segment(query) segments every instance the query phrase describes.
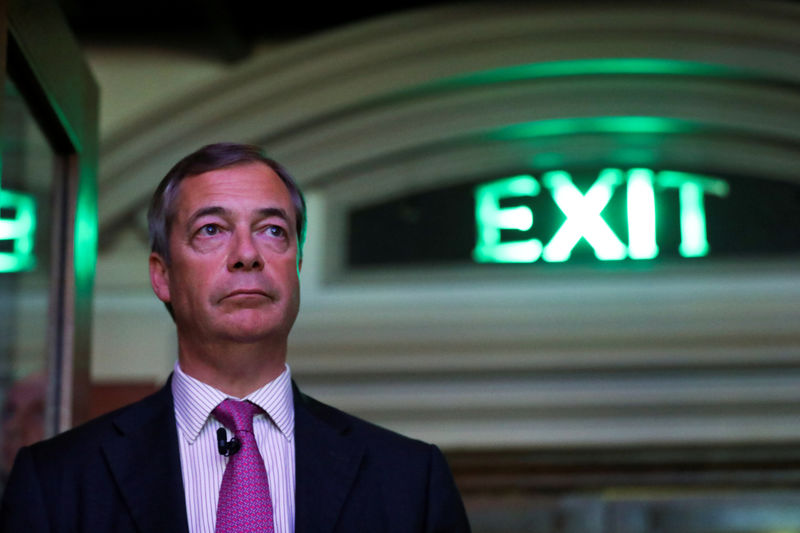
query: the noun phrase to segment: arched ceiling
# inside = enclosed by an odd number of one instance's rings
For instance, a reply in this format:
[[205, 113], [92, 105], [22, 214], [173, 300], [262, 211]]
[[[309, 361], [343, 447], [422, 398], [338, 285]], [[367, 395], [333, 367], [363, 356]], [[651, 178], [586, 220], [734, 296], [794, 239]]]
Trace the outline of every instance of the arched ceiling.
[[176, 160], [205, 143], [228, 139], [257, 143], [286, 164], [306, 187], [321, 187], [341, 196], [388, 194], [392, 189], [422, 187], [427, 183], [462, 179], [464, 175], [520, 168], [545, 169], [555, 164], [588, 164], [600, 160], [630, 165], [664, 163], [690, 168], [746, 173], [793, 181], [800, 144], [800, 45], [797, 3], [752, 1], [644, 5], [628, 2], [507, 4], [465, 4], [423, 9], [373, 19], [261, 51], [187, 89], [114, 130], [101, 144], [99, 216], [102, 242], [110, 243], [116, 230], [137, 220], [158, 180]]

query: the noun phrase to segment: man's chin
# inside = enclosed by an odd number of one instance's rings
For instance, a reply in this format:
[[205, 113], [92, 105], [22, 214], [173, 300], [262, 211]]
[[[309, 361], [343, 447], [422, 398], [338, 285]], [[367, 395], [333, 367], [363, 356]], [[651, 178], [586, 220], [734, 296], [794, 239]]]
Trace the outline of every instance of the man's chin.
[[274, 336], [279, 329], [270, 318], [263, 310], [242, 308], [238, 311], [227, 316], [224, 326], [224, 329], [228, 338], [233, 341], [247, 343], [257, 342]]

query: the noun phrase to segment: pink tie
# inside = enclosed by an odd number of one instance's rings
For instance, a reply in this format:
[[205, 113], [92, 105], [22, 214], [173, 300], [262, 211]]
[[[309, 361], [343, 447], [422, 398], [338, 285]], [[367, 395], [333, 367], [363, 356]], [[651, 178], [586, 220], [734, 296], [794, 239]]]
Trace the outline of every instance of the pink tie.
[[266, 470], [253, 434], [253, 416], [263, 410], [250, 402], [226, 399], [214, 409], [213, 414], [226, 428], [231, 429], [241, 444], [240, 450], [229, 457], [221, 485], [217, 510], [216, 533], [273, 532], [273, 511]]

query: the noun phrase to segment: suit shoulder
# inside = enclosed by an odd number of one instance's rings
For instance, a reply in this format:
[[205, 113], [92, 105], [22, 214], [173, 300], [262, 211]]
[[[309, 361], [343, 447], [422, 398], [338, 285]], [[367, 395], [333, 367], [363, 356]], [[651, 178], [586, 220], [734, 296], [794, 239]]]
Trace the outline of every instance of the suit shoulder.
[[411, 438], [340, 410], [299, 392], [299, 399], [312, 414], [338, 430], [344, 435], [382, 447], [387, 451], [396, 451], [401, 450], [412, 451], [428, 455], [434, 446], [423, 441]]
[[141, 400], [114, 410], [29, 447], [32, 454], [35, 458], [52, 458], [56, 460], [60, 457], [83, 453], [89, 448], [96, 447], [107, 438], [117, 435], [132, 427], [145, 422], [150, 418], [159, 414], [165, 409], [172, 409], [172, 398], [168, 386]]
[[[365, 523], [381, 523], [387, 516], [397, 531], [442, 531], [465, 533], [470, 531], [463, 504], [444, 456], [436, 446], [404, 436], [361, 419], [295, 391], [295, 424], [298, 476], [298, 507], [306, 496], [301, 489], [302, 473], [312, 475], [315, 480], [320, 478], [320, 472], [328, 472], [331, 463], [342, 465], [348, 464], [357, 474], [357, 481], [350, 490], [350, 500], [360, 502], [352, 508], [359, 511], [349, 518], [350, 530], [371, 529]], [[320, 460], [320, 455], [329, 459]], [[369, 515], [373, 522], [366, 520]]]

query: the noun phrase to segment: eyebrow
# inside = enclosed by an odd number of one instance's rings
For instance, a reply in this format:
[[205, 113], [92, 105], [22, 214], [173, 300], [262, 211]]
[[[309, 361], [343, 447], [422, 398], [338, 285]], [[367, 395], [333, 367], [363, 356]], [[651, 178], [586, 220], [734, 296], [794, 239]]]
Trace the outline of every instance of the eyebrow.
[[[215, 215], [223, 217], [230, 215], [230, 210], [220, 206], [208, 206], [197, 210], [190, 216], [187, 222], [187, 227], [193, 226], [196, 221], [204, 216]], [[288, 223], [292, 222], [287, 213], [284, 209], [275, 207], [260, 208], [257, 211], [261, 218], [278, 217], [283, 219]]]
[[197, 220], [202, 217], [212, 215], [217, 215], [223, 217], [225, 217], [230, 211], [220, 206], [209, 206], [196, 210], [188, 219], [186, 225], [187, 229], [192, 227]]
[[258, 210], [259, 215], [263, 218], [267, 218], [275, 216], [284, 219], [288, 223], [292, 222], [289, 216], [285, 210], [281, 208], [271, 207], [273, 208], [263, 208]]

